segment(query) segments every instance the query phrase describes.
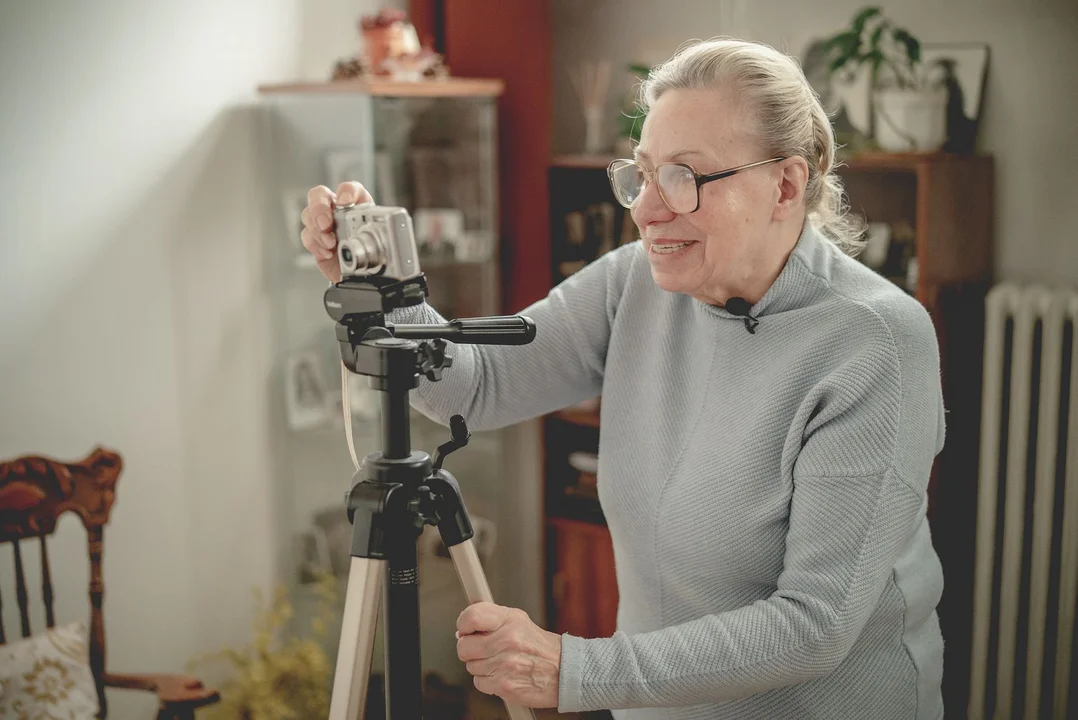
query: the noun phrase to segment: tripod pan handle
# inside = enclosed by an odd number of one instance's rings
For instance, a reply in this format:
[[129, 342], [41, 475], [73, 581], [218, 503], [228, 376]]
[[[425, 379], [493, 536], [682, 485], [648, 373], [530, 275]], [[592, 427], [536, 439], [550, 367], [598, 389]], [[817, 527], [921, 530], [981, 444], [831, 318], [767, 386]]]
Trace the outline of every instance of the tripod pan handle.
[[536, 334], [535, 322], [525, 316], [488, 316], [484, 317], [452, 320], [444, 324], [423, 324], [393, 325], [392, 332], [396, 337], [416, 340], [429, 339], [440, 339], [455, 343], [468, 344], [523, 345], [533, 341]]

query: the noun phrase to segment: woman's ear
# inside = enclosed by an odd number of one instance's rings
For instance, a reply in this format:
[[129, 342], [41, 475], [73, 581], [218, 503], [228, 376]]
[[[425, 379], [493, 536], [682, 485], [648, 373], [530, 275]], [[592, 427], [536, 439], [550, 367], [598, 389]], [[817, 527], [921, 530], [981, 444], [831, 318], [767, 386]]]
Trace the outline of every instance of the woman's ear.
[[790, 218], [797, 209], [803, 206], [804, 196], [808, 175], [808, 167], [806, 161], [801, 156], [794, 156], [781, 161], [778, 165], [779, 174], [778, 181], [778, 196], [774, 212], [774, 220], [785, 220]]

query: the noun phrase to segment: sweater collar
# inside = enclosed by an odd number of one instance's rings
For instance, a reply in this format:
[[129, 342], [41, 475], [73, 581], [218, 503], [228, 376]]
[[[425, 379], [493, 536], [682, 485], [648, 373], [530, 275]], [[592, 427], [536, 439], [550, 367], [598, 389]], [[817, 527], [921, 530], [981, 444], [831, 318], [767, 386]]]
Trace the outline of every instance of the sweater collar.
[[[808, 279], [813, 275], [825, 274], [828, 266], [827, 258], [830, 244], [807, 219], [801, 233], [788, 259], [780, 273], [761, 299], [751, 307], [750, 313], [753, 317], [758, 318], [800, 308], [810, 304], [815, 291]], [[744, 319], [722, 307], [699, 303], [710, 312], [720, 317], [739, 320]]]

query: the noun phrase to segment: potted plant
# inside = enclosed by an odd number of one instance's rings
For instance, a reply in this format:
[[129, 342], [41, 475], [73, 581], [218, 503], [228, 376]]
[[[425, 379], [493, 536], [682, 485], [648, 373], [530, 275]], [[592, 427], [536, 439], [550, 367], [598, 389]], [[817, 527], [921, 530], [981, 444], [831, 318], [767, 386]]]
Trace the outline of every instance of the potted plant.
[[946, 110], [948, 95], [946, 87], [921, 60], [921, 42], [904, 28], [897, 27], [883, 15], [879, 7], [871, 6], [862, 9], [854, 17], [849, 27], [828, 38], [825, 43], [832, 73], [852, 74], [866, 64], [870, 69], [870, 86], [872, 90], [872, 115], [873, 137], [881, 149], [889, 151], [907, 151], [930, 152], [939, 150], [946, 141]]

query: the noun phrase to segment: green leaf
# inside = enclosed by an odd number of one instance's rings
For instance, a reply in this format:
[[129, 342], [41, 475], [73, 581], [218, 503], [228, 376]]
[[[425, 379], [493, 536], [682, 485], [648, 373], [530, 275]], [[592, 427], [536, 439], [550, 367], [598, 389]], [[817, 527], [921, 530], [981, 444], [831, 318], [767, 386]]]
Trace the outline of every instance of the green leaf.
[[826, 39], [822, 44], [822, 48], [825, 52], [829, 52], [841, 47], [845, 47], [848, 43], [850, 38], [856, 39], [857, 35], [853, 31], [847, 30], [836, 34]]
[[867, 6], [857, 13], [853, 21], [852, 26], [855, 33], [859, 35], [863, 32], [867, 21], [881, 14], [881, 8], [874, 6]]
[[880, 24], [874, 31], [871, 36], [870, 43], [870, 47], [874, 49], [878, 49], [883, 32], [886, 28], [886, 24]]
[[630, 63], [627, 67], [629, 71], [637, 75], [645, 78], [649, 75], [652, 68], [647, 65], [636, 63]]
[[850, 31], [846, 31], [831, 38], [824, 44], [825, 54], [831, 58], [830, 69], [834, 72], [848, 63], [858, 58], [860, 42], [860, 35]]
[[921, 53], [920, 41], [915, 38], [905, 29], [899, 28], [894, 31], [893, 36], [896, 42], [904, 46], [908, 57], [912, 64], [916, 64], [920, 61]]

